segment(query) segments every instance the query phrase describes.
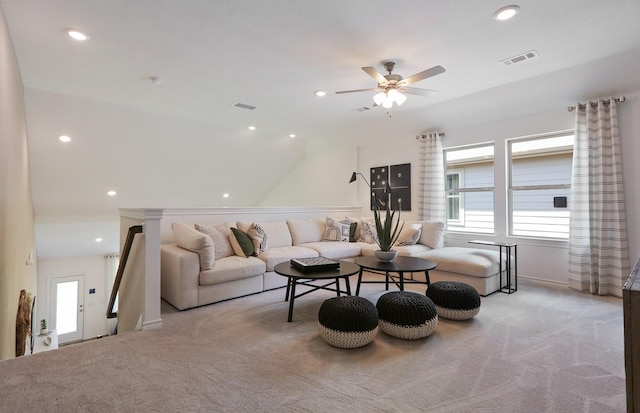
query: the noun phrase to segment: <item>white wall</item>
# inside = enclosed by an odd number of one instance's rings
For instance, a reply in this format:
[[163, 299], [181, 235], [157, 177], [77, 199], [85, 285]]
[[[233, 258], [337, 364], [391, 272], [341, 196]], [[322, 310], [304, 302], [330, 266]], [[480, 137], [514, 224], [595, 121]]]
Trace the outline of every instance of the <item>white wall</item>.
[[[89, 339], [94, 338], [98, 335], [108, 335], [108, 325], [106, 315], [106, 311], [111, 291], [111, 287], [108, 282], [106, 257], [101, 256], [91, 256], [82, 258], [53, 260], [45, 260], [39, 261], [38, 273], [37, 316], [38, 321], [44, 318], [51, 321], [51, 311], [55, 311], [51, 308], [51, 280], [58, 277], [84, 275], [84, 289], [83, 293], [84, 303], [84, 322], [83, 326], [84, 332], [83, 339]], [[95, 288], [95, 294], [89, 294], [89, 290]], [[50, 329], [56, 327], [50, 325]]]
[[3, 13], [0, 8], [0, 360], [15, 357], [16, 316], [20, 292], [24, 289], [27, 293], [35, 294], [36, 282], [36, 259], [33, 204], [32, 205], [23, 86], [12, 42], [8, 32]]

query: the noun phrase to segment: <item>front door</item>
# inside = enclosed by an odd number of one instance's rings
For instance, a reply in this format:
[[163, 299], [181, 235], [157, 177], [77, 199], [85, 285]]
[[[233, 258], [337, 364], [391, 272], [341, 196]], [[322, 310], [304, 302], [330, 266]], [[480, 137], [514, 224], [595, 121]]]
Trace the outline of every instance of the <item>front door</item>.
[[83, 327], [84, 323], [83, 314], [83, 307], [84, 275], [61, 277], [52, 279], [52, 314], [51, 327], [57, 330], [59, 343], [62, 344], [69, 342], [78, 341], [83, 339]]

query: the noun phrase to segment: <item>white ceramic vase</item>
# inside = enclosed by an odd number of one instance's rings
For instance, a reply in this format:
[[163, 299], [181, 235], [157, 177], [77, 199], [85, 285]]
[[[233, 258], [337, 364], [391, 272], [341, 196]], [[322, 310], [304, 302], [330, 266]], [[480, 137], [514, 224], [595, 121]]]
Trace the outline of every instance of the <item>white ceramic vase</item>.
[[375, 250], [374, 253], [377, 259], [381, 261], [391, 261], [396, 258], [396, 257], [398, 253], [396, 250], [385, 251], [381, 250]]

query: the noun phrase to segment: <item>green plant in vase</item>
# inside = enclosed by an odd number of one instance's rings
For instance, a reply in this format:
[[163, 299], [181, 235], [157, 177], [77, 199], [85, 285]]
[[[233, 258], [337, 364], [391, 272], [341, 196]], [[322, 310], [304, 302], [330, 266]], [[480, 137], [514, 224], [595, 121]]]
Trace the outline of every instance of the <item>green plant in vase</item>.
[[[377, 235], [375, 240], [380, 249], [383, 253], [375, 255], [382, 260], [390, 260], [394, 259], [397, 253], [393, 248], [404, 226], [404, 223], [400, 224], [400, 209], [392, 211], [389, 202], [384, 203], [378, 199], [374, 208], [374, 218]], [[385, 204], [385, 218], [382, 222], [380, 204]], [[394, 219], [397, 212], [397, 219]]]

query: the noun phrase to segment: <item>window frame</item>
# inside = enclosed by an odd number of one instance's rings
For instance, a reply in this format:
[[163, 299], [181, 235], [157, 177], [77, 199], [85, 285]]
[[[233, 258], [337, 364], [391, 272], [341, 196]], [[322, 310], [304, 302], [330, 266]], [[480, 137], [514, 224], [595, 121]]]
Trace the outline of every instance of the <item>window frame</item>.
[[[495, 169], [496, 141], [486, 141], [467, 145], [453, 146], [444, 149], [443, 153], [445, 169], [445, 198], [448, 199], [452, 192], [458, 193], [460, 197], [460, 210], [461, 216], [460, 220], [453, 225], [449, 226], [451, 222], [448, 218], [448, 209], [446, 212], [446, 222], [447, 230], [455, 233], [462, 234], [496, 235], [496, 216], [495, 193]], [[492, 167], [492, 177], [493, 186], [465, 187], [450, 189], [447, 188], [447, 177], [450, 171], [455, 171], [460, 172], [461, 179], [460, 182], [461, 187], [465, 181], [464, 167], [455, 165], [449, 170], [447, 159], [447, 153], [462, 150], [470, 150], [476, 148], [482, 148], [485, 147], [492, 147], [492, 154], [490, 160]], [[465, 212], [465, 193], [490, 192], [492, 200], [492, 232], [472, 231], [465, 229], [458, 229], [457, 227], [462, 227], [466, 225], [466, 221], [463, 213]], [[487, 157], [483, 162], [480, 157], [477, 162], [464, 162], [468, 164], [489, 162]]]
[[[553, 184], [523, 185], [513, 186], [513, 153], [512, 149], [513, 143], [527, 142], [558, 137], [575, 136], [575, 130], [565, 130], [561, 131], [547, 133], [521, 137], [509, 138], [505, 140], [505, 149], [507, 176], [507, 186], [506, 190], [507, 202], [507, 236], [531, 239], [544, 239], [556, 241], [568, 241], [568, 238], [560, 237], [541, 236], [514, 234], [514, 192], [530, 190], [555, 190], [559, 189], [564, 190], [571, 188], [571, 184]], [[552, 156], [569, 153], [573, 153], [573, 146], [571, 150], [565, 149], [559, 149], [555, 151], [546, 152], [547, 155]]]

